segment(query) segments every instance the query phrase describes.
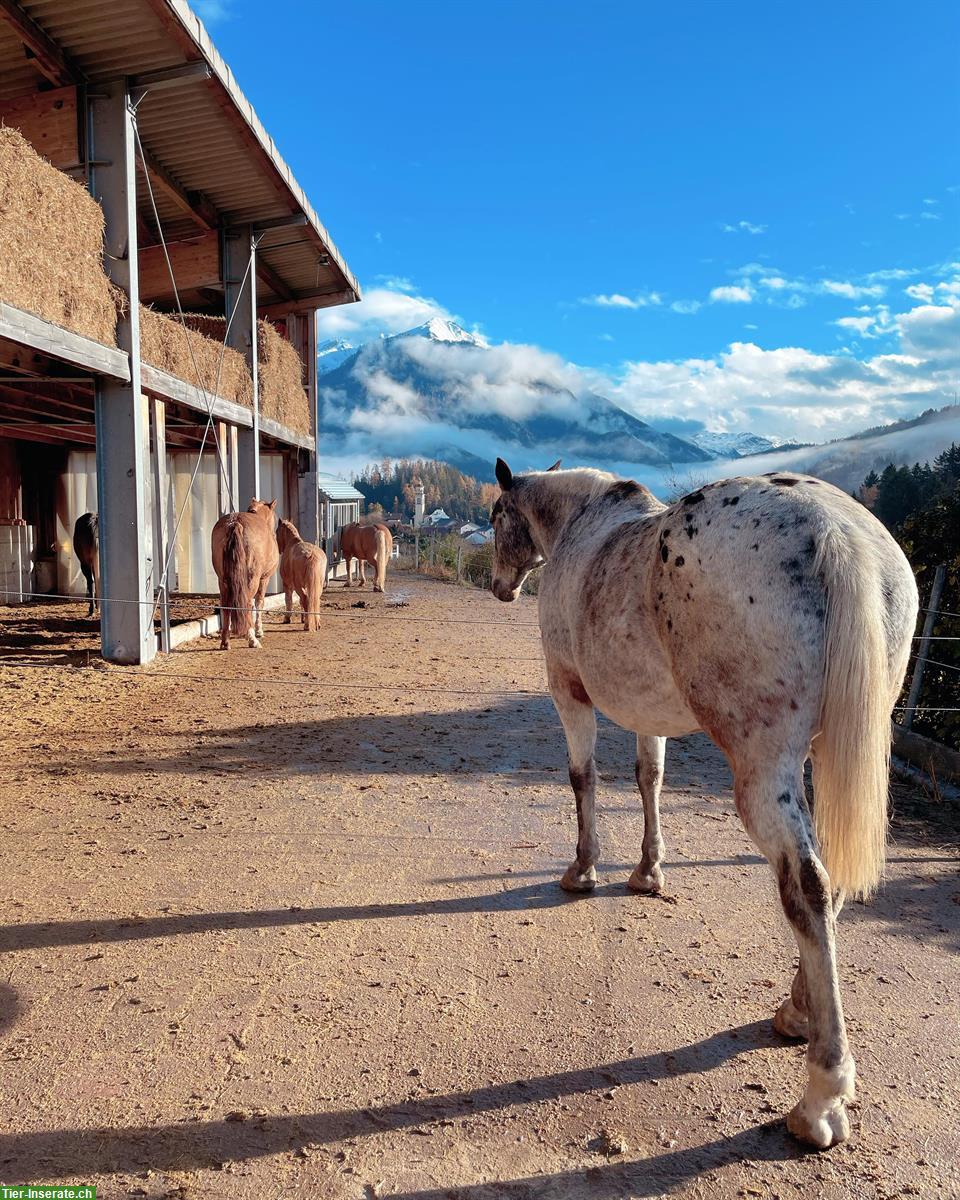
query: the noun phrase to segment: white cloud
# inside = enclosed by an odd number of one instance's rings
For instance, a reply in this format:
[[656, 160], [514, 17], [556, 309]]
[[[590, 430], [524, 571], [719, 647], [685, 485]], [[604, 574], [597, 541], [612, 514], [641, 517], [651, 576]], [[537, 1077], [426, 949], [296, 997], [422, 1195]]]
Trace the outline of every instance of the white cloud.
[[750, 303], [754, 298], [754, 294], [748, 287], [737, 285], [727, 285], [713, 288], [710, 292], [709, 297], [710, 301], [716, 303]]
[[909, 286], [905, 290], [905, 294], [914, 299], [925, 302], [930, 302], [934, 296], [934, 288], [930, 285], [921, 283]]
[[698, 312], [702, 306], [701, 302], [697, 300], [676, 300], [670, 306], [672, 311], [684, 315], [692, 315]]
[[879, 284], [858, 285], [847, 281], [840, 281], [823, 279], [820, 283], [819, 287], [824, 293], [854, 299], [866, 296], [875, 297], [883, 296], [885, 290], [884, 286]]
[[389, 287], [375, 287], [365, 292], [361, 301], [352, 305], [342, 305], [319, 310], [317, 314], [317, 335], [319, 340], [343, 336], [364, 340], [381, 333], [393, 334], [418, 326], [436, 316], [448, 318], [452, 315], [436, 300]]
[[193, 0], [193, 7], [197, 15], [204, 24], [209, 27], [232, 16], [232, 8], [233, 0]]
[[593, 295], [581, 298], [580, 303], [584, 305], [607, 308], [637, 309], [654, 306], [659, 306], [662, 302], [661, 294], [654, 292], [646, 292], [629, 296], [619, 293]]
[[721, 224], [722, 231], [726, 233], [736, 233], [743, 232], [753, 235], [759, 235], [766, 232], [768, 226], [759, 224], [755, 224], [745, 220], [741, 220], [733, 224]]
[[919, 214], [921, 219], [931, 221], [937, 221], [941, 220], [941, 214], [930, 211], [924, 211]]

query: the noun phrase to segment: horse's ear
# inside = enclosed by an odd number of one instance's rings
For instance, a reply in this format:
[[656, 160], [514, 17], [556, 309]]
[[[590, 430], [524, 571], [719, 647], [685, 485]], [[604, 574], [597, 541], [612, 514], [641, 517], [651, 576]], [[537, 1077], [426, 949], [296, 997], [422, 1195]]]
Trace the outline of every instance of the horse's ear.
[[503, 459], [498, 458], [496, 462], [496, 479], [500, 486], [502, 491], [507, 491], [512, 487], [513, 481], [513, 476], [509, 467]]
[[556, 471], [560, 468], [562, 460], [558, 459], [554, 464], [547, 469], [548, 472], [552, 472]]
[[270, 502], [269, 507], [272, 511], [276, 509], [276, 503], [277, 503], [276, 499], [274, 499]]

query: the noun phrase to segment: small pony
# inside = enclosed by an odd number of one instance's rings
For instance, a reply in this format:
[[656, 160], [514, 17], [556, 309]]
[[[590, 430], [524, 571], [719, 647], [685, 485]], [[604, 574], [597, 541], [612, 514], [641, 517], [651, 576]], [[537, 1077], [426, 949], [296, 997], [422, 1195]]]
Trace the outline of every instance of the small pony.
[[231, 513], [219, 518], [212, 531], [212, 560], [220, 585], [221, 650], [229, 650], [231, 632], [239, 636], [246, 636], [250, 648], [260, 648], [263, 634], [262, 610], [267, 586], [279, 563], [279, 550], [275, 535], [276, 501], [267, 502], [254, 498], [245, 513]]
[[286, 519], [278, 521], [277, 540], [280, 553], [279, 570], [285, 593], [286, 605], [284, 624], [290, 624], [292, 620], [293, 591], [298, 593], [302, 610], [304, 631], [315, 631], [319, 628], [318, 613], [319, 603], [325, 584], [327, 565], [327, 555], [318, 546], [305, 542], [292, 522]]
[[352, 560], [356, 558], [359, 577], [359, 588], [365, 585], [364, 564], [369, 562], [375, 569], [373, 591], [384, 593], [387, 566], [393, 547], [393, 538], [387, 526], [381, 523], [369, 524], [355, 522], [343, 527], [340, 533], [340, 548], [347, 567], [347, 578], [345, 586], [349, 587], [352, 583]]
[[86, 581], [89, 605], [87, 616], [93, 616], [99, 610], [100, 580], [98, 514], [89, 512], [78, 517], [73, 530], [73, 548], [78, 559], [81, 571]]

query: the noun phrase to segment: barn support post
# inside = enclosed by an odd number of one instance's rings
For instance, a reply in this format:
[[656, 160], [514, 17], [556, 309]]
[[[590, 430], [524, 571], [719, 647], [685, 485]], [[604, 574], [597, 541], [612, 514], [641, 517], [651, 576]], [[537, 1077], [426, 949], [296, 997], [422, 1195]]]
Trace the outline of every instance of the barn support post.
[[302, 452], [304, 469], [299, 478], [299, 506], [300, 532], [305, 541], [318, 544], [320, 535], [319, 519], [318, 460], [319, 453], [317, 368], [316, 349], [316, 312], [310, 311], [302, 317], [305, 330], [303, 341], [306, 375], [306, 387], [309, 404], [310, 420], [310, 432], [314, 439], [315, 450]]
[[96, 445], [101, 577], [101, 654], [108, 660], [124, 663], [147, 663], [157, 654], [152, 617], [154, 577], [151, 512], [148, 501], [149, 449], [147, 404], [141, 393], [141, 377], [134, 115], [123, 79], [99, 86], [96, 96], [90, 96], [91, 169], [89, 190], [101, 205], [105, 216], [104, 259], [109, 278], [128, 295], [127, 311], [117, 317], [118, 347], [128, 355], [131, 379], [126, 383], [100, 375], [95, 386]]
[[253, 423], [251, 428], [238, 429], [236, 467], [238, 490], [233, 499], [237, 510], [245, 510], [253, 497], [260, 498], [258, 356], [257, 337], [256, 282], [256, 240], [251, 226], [224, 229], [222, 260], [223, 266], [226, 316], [229, 327], [227, 344], [246, 356], [253, 383], [252, 408]]
[[234, 510], [234, 496], [235, 490], [231, 486], [231, 478], [235, 456], [232, 452], [230, 429], [233, 429], [224, 421], [218, 421], [217, 426], [217, 437], [221, 450], [222, 461], [218, 462], [218, 508], [221, 516]]
[[166, 406], [163, 400], [154, 397], [151, 401], [151, 421], [153, 452], [154, 550], [156, 565], [156, 585], [160, 589], [157, 601], [160, 620], [160, 648], [165, 655], [171, 652], [170, 592], [175, 583], [175, 565], [170, 553], [167, 505], [167, 483], [165, 418]]

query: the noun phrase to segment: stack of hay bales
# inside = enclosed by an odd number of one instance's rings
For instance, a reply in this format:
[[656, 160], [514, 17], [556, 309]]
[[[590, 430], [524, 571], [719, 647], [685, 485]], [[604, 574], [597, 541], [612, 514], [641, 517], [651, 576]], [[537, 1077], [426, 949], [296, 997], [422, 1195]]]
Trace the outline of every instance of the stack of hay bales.
[[[260, 319], [258, 323], [258, 373], [260, 414], [298, 433], [309, 434], [311, 425], [308, 398], [303, 386], [303, 370], [297, 350], [277, 330], [271, 322]], [[225, 318], [186, 313], [185, 320], [190, 328], [221, 344], [227, 328]], [[249, 396], [243, 402], [249, 407], [251, 403]]]
[[116, 345], [116, 308], [113, 289], [103, 270], [103, 243], [104, 221], [102, 210], [83, 185], [69, 178], [39, 155], [17, 129], [0, 127], [0, 299], [56, 324], [107, 345]]
[[[222, 341], [225, 322], [220, 318], [219, 338], [216, 331], [217, 319], [188, 314], [184, 316], [185, 328], [178, 317], [167, 316], [140, 305], [141, 355], [143, 361], [213, 395], [238, 403], [248, 408], [252, 407], [252, 381], [244, 356], [236, 350], [222, 347]], [[208, 335], [204, 328], [209, 322], [213, 322]]]

